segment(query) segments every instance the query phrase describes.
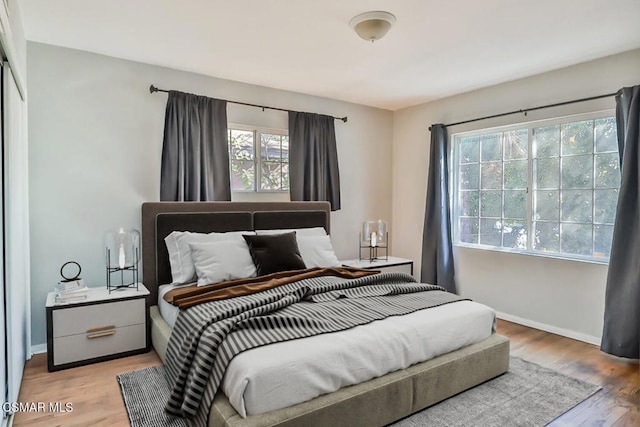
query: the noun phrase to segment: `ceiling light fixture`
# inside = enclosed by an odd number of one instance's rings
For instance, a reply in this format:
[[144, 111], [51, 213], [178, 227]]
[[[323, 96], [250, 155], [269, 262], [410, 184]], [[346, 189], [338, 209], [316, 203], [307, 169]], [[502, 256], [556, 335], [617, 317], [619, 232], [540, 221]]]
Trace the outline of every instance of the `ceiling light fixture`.
[[383, 11], [370, 11], [358, 15], [351, 19], [349, 24], [362, 39], [373, 42], [383, 37], [389, 30], [396, 21], [396, 17], [391, 13]]

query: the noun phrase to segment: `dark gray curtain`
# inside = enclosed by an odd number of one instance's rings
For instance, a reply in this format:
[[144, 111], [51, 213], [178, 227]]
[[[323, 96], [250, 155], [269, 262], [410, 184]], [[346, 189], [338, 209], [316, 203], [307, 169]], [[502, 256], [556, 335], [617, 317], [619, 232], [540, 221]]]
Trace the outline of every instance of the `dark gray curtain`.
[[160, 201], [231, 201], [227, 131], [226, 101], [170, 90], [166, 108], [161, 174]]
[[331, 210], [335, 211], [341, 209], [340, 190], [340, 183], [334, 121], [333, 117], [319, 114], [296, 112], [291, 111], [289, 115], [289, 162], [290, 184], [290, 197], [292, 201], [329, 201], [331, 205]]
[[430, 161], [429, 165], [427, 193], [422, 248], [421, 282], [440, 285], [450, 292], [457, 293], [454, 277], [454, 262], [452, 248], [449, 193], [448, 154], [448, 140], [446, 127], [442, 124], [431, 125]]
[[621, 89], [616, 96], [616, 114], [621, 173], [621, 182], [608, 271], [605, 304], [604, 326], [601, 350], [607, 353], [626, 358], [640, 358], [640, 147], [640, 86]]

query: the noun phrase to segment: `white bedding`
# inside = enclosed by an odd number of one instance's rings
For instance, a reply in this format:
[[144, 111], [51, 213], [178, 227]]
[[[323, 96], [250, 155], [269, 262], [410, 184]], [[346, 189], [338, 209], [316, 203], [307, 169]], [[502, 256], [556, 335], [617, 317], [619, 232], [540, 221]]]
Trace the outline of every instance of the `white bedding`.
[[[489, 307], [470, 301], [462, 301], [401, 316], [391, 317], [343, 331], [258, 347], [240, 354], [233, 359], [228, 368], [222, 384], [222, 389], [237, 412], [242, 416], [258, 414], [293, 405], [339, 389], [396, 371], [482, 340], [492, 334], [496, 313]], [[174, 286], [166, 285], [159, 288], [159, 310], [164, 319], [173, 327], [180, 310], [167, 302], [161, 297]]]
[[163, 296], [169, 291], [177, 287], [176, 285], [170, 284], [168, 285], [163, 285], [159, 286], [158, 291], [158, 306], [160, 313], [163, 318], [169, 325], [173, 329], [179, 313], [179, 308], [171, 304], [164, 300]]

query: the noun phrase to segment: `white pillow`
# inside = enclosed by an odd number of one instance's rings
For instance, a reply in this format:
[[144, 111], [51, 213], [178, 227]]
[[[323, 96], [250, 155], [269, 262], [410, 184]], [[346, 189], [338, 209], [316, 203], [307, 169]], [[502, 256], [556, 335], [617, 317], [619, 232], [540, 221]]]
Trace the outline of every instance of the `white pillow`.
[[311, 228], [285, 229], [261, 230], [257, 230], [255, 233], [259, 235], [281, 234], [295, 231], [297, 236], [327, 236], [325, 229], [322, 227], [313, 227]]
[[302, 235], [297, 237], [297, 244], [304, 262], [307, 268], [318, 267], [335, 267], [341, 265], [336, 256], [329, 237], [328, 235], [318, 236], [306, 236]]
[[219, 282], [256, 276], [256, 268], [254, 264], [247, 245], [244, 240], [228, 240], [224, 241], [200, 243], [193, 242], [189, 243], [191, 249], [191, 253], [198, 279], [197, 286], [203, 286]]
[[191, 258], [191, 249], [188, 243], [201, 242], [212, 242], [234, 240], [244, 242], [241, 234], [254, 234], [254, 231], [245, 231], [222, 233], [208, 233], [210, 234], [192, 232], [174, 231], [165, 238], [165, 241], [169, 255], [169, 259], [172, 275], [172, 283], [177, 284], [186, 284], [194, 281], [196, 277], [196, 272], [194, 264]]

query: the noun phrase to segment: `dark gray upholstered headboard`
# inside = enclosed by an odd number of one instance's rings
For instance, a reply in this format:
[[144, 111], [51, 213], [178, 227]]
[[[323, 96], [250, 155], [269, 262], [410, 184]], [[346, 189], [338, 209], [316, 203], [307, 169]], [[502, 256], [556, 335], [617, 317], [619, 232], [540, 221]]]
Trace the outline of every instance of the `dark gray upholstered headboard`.
[[315, 227], [323, 227], [330, 233], [330, 204], [326, 202], [149, 202], [142, 205], [142, 242], [143, 282], [150, 292], [152, 305], [157, 303], [159, 285], [172, 282], [167, 250], [163, 239], [173, 231], [214, 232]]

